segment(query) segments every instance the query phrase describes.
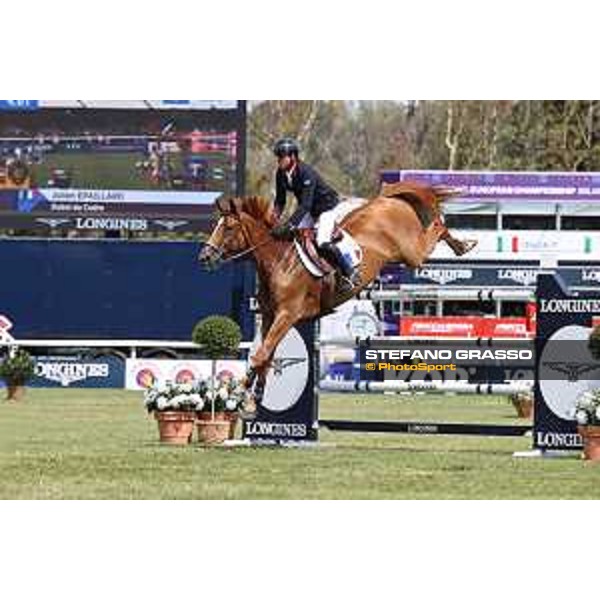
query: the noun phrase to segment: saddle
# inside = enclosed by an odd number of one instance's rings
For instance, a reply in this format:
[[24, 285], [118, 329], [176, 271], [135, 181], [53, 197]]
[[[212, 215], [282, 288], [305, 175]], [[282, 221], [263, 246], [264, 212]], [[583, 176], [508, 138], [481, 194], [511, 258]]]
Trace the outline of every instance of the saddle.
[[[306, 268], [314, 275], [320, 278], [327, 276], [335, 271], [334, 267], [327, 262], [324, 258], [320, 256], [316, 244], [316, 234], [314, 229], [307, 228], [299, 230], [298, 235], [295, 241], [296, 247], [301, 260]], [[339, 234], [336, 227], [333, 242], [341, 240], [341, 231]]]
[[[316, 243], [316, 237], [314, 229], [302, 229], [294, 241], [295, 246], [299, 257], [305, 268], [315, 277], [321, 279], [337, 272], [337, 268], [331, 265], [327, 260], [320, 256]], [[348, 232], [337, 225], [334, 230], [331, 242], [337, 245], [342, 252], [352, 263], [356, 267], [361, 264], [363, 255], [361, 248]]]

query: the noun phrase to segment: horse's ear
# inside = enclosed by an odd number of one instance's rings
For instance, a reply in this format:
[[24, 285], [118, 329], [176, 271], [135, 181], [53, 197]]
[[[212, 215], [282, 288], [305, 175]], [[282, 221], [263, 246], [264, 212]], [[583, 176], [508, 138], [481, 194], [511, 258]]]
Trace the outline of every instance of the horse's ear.
[[231, 210], [234, 214], [239, 215], [243, 212], [244, 204], [244, 203], [243, 199], [239, 198], [235, 198], [230, 201], [231, 209]]
[[233, 211], [232, 202], [229, 198], [221, 197], [216, 202], [216, 207], [220, 214], [223, 215], [229, 214]]

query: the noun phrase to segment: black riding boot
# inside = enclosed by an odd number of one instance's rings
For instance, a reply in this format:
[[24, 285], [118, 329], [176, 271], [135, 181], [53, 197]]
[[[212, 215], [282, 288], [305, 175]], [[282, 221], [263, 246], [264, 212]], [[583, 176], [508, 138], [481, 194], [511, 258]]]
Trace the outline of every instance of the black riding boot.
[[344, 259], [340, 250], [335, 244], [327, 243], [320, 247], [320, 251], [326, 260], [332, 264], [342, 275], [342, 281], [347, 289], [350, 291], [360, 284], [360, 280], [354, 270], [350, 267], [349, 267]]

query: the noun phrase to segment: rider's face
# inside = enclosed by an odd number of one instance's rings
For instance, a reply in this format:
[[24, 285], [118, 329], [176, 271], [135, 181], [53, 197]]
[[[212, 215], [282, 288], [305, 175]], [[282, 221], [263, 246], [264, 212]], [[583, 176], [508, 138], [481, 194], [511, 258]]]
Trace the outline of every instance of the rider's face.
[[278, 159], [278, 168], [281, 170], [289, 170], [293, 165], [293, 158], [290, 156], [283, 156], [279, 158]]

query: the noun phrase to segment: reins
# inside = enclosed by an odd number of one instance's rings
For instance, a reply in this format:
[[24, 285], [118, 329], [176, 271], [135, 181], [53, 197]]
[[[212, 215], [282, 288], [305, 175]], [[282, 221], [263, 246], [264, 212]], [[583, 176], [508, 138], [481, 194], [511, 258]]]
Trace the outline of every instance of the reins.
[[[253, 253], [256, 250], [264, 246], [273, 241], [270, 235], [267, 235], [267, 238], [261, 242], [252, 246], [241, 252], [233, 255], [227, 258], [220, 258], [221, 265], [238, 260], [243, 257]], [[246, 228], [239, 216], [233, 216], [239, 224], [246, 244], [249, 244], [249, 238], [246, 231]], [[222, 249], [213, 247], [213, 249], [219, 252], [220, 256], [222, 255]]]

